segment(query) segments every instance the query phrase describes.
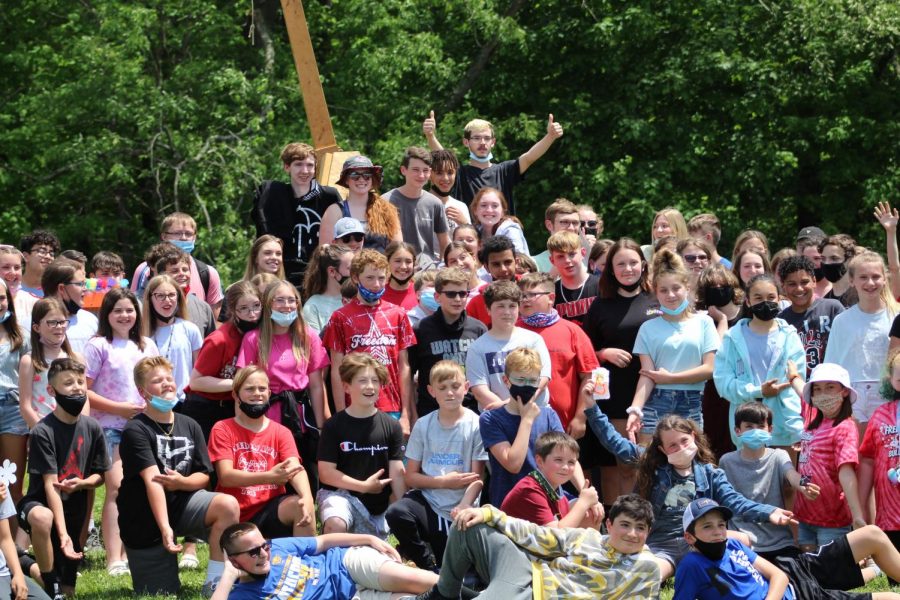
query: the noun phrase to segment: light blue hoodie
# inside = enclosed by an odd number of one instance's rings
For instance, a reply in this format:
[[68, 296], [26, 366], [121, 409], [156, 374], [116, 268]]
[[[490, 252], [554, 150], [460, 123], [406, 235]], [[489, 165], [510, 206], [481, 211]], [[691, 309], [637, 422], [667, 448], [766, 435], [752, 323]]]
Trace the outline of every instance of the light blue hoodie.
[[[741, 447], [734, 431], [734, 416], [738, 406], [749, 401], [761, 400], [773, 411], [773, 426], [770, 446], [790, 446], [798, 441], [803, 427], [799, 397], [792, 386], [788, 386], [776, 396], [764, 398], [760, 386], [755, 383], [749, 357], [749, 352], [743, 332], [750, 319], [745, 318], [732, 327], [725, 335], [715, 358], [713, 379], [720, 396], [729, 402], [729, 431], [736, 446]], [[799, 373], [805, 373], [806, 363], [805, 351], [795, 328], [782, 319], [776, 318], [777, 327], [773, 334], [780, 337], [776, 346], [776, 353], [769, 367], [766, 378], [783, 382], [787, 380], [787, 361], [793, 361]]]

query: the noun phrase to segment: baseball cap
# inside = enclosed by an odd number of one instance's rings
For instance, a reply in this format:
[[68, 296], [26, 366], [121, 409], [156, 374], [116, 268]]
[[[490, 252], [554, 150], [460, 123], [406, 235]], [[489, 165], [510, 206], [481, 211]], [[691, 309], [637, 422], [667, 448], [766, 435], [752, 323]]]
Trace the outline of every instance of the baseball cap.
[[820, 228], [815, 226], [809, 226], [801, 229], [800, 230], [797, 235], [796, 240], [798, 242], [803, 239], [824, 239], [826, 236], [825, 232]]
[[701, 498], [693, 501], [688, 505], [684, 512], [682, 520], [683, 530], [686, 532], [694, 521], [711, 511], [716, 510], [720, 512], [726, 521], [732, 519], [733, 513], [729, 508], [720, 505], [714, 500], [710, 498]]
[[365, 230], [360, 221], [351, 217], [343, 217], [336, 222], [334, 228], [334, 239], [339, 239], [344, 236], [349, 234], [356, 233], [365, 234]]
[[831, 381], [838, 382], [845, 388], [850, 390], [849, 398], [852, 404], [857, 400], [857, 391], [851, 387], [850, 377], [848, 371], [840, 365], [833, 363], [821, 363], [812, 370], [809, 379], [803, 389], [802, 399], [807, 403], [811, 405], [811, 396], [812, 384], [816, 382]]
[[350, 171], [359, 171], [372, 173], [375, 179], [380, 182], [382, 175], [382, 166], [373, 165], [372, 161], [368, 157], [357, 155], [349, 158], [343, 163], [341, 174], [336, 184], [346, 187], [347, 183], [346, 177]]

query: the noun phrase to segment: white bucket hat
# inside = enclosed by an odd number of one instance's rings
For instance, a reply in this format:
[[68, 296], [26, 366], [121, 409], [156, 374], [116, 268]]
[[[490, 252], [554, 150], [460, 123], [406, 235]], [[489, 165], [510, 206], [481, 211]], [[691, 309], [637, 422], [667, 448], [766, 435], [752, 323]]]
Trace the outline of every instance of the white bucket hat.
[[812, 384], [816, 382], [831, 381], [837, 382], [850, 391], [849, 397], [852, 404], [857, 400], [857, 392], [851, 387], [850, 378], [848, 371], [838, 364], [832, 363], [821, 363], [814, 368], [811, 373], [808, 381], [803, 388], [802, 398], [807, 404], [811, 405], [811, 396]]

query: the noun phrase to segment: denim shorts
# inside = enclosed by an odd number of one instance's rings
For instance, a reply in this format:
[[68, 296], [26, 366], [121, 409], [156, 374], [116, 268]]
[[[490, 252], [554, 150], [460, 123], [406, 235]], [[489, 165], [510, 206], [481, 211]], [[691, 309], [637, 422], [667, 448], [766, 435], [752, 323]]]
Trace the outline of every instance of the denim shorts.
[[702, 391], [661, 389], [655, 388], [652, 393], [650, 398], [643, 408], [642, 426], [640, 433], [651, 435], [655, 432], [659, 420], [665, 415], [674, 414], [695, 421], [702, 430], [703, 422], [701, 406], [702, 402]]
[[811, 525], [806, 523], [800, 522], [798, 528], [798, 541], [801, 546], [823, 546], [834, 540], [838, 539], [851, 532], [852, 528], [849, 525], [844, 527], [826, 527]]
[[0, 395], [0, 435], [5, 434], [24, 436], [29, 434], [29, 429], [21, 414], [17, 395], [8, 393]]
[[122, 437], [122, 430], [111, 428], [103, 428], [107, 452], [107, 456], [111, 462], [114, 458], [114, 450], [120, 445]]

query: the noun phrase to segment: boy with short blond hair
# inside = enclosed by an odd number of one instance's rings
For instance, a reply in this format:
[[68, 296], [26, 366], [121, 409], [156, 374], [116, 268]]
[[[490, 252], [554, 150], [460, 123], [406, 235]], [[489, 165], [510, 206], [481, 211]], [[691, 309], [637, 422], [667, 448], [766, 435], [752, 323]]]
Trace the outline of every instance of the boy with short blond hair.
[[475, 505], [482, 488], [481, 479], [487, 459], [479, 430], [479, 416], [462, 405], [468, 386], [463, 369], [457, 362], [444, 359], [431, 367], [428, 388], [440, 408], [417, 420], [406, 448], [407, 469], [405, 479], [409, 491], [403, 499], [391, 505], [386, 515], [387, 522], [399, 542], [399, 551], [403, 557], [414, 561], [420, 568], [434, 570], [441, 566], [447, 534], [458, 511]]
[[554, 307], [562, 318], [573, 322], [580, 326], [583, 324], [583, 319], [594, 300], [599, 294], [599, 277], [587, 271], [586, 259], [587, 253], [579, 236], [572, 231], [557, 231], [548, 240], [547, 245], [551, 263], [560, 277], [555, 286], [555, 302]]
[[389, 531], [385, 517], [390, 502], [402, 498], [406, 490], [403, 478], [403, 435], [400, 424], [377, 408], [381, 388], [389, 382], [388, 370], [370, 354], [354, 352], [344, 356], [339, 367], [331, 369], [338, 371], [343, 391], [350, 399], [349, 405], [329, 419], [322, 428], [319, 444], [318, 465], [321, 487], [316, 498], [324, 533], [367, 533], [385, 539]]
[[[564, 198], [559, 198], [549, 205], [545, 211], [544, 225], [551, 236], [559, 231], [571, 231], [577, 234], [580, 230], [580, 219], [576, 205]], [[554, 268], [550, 261], [550, 250], [548, 249], [539, 254], [531, 257], [537, 265], [540, 272], [555, 274]]]

